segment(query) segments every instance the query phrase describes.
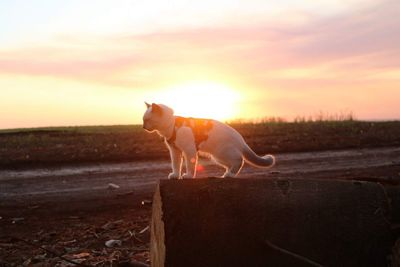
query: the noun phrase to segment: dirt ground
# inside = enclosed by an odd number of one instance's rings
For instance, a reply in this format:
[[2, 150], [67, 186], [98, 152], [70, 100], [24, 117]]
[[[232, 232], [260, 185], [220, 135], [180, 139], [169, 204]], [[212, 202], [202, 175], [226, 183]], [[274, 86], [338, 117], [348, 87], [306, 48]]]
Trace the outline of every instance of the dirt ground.
[[[166, 177], [170, 171], [168, 160], [107, 164], [74, 165], [45, 168], [10, 170], [0, 170], [0, 266], [75, 266], [69, 260], [83, 265], [96, 266], [140, 266], [139, 263], [149, 263], [149, 232], [148, 228], [151, 212], [151, 199], [157, 180], [161, 177]], [[281, 179], [290, 178], [307, 179], [311, 178], [332, 179], [348, 179], [378, 181], [383, 183], [400, 184], [400, 146], [382, 148], [339, 150], [332, 151], [276, 154], [277, 164], [272, 170], [264, 170], [245, 165], [240, 177], [249, 178]], [[198, 177], [219, 176], [224, 171], [207, 159], [201, 159], [198, 173]], [[112, 247], [107, 247], [105, 243], [110, 240], [117, 240]]]

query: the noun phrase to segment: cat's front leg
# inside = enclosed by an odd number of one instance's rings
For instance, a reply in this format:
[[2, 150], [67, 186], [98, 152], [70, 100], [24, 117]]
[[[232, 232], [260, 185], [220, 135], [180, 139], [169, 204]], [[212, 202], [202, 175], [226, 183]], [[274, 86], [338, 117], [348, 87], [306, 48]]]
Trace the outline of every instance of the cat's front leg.
[[174, 146], [167, 144], [168, 147], [170, 152], [171, 159], [171, 163], [172, 171], [168, 176], [169, 179], [179, 179], [181, 174], [182, 162], [182, 152]]
[[183, 153], [184, 155], [185, 162], [186, 168], [186, 173], [181, 177], [184, 178], [195, 178], [196, 172], [197, 158], [197, 154], [196, 150], [191, 150]]
[[179, 149], [181, 149], [183, 156], [185, 160], [186, 169], [186, 173], [181, 177], [184, 178], [194, 178], [196, 174], [197, 152], [196, 146], [192, 130], [188, 127], [184, 126], [177, 130], [176, 137], [176, 144]]

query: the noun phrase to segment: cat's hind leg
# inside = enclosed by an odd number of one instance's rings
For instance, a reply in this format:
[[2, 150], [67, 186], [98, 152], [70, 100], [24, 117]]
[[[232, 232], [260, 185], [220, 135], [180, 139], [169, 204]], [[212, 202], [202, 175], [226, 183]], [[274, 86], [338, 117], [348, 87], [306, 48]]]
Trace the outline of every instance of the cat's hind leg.
[[222, 176], [222, 178], [232, 178], [237, 176], [241, 170], [244, 162], [242, 156], [240, 152], [236, 150], [233, 150], [229, 151], [224, 151], [226, 152], [217, 156], [213, 155], [214, 160], [220, 165], [224, 167], [226, 171], [225, 172]]
[[224, 173], [222, 177], [225, 178], [233, 178], [237, 176], [241, 170], [243, 165], [243, 160], [241, 159], [231, 163], [229, 167], [227, 168], [225, 173]]

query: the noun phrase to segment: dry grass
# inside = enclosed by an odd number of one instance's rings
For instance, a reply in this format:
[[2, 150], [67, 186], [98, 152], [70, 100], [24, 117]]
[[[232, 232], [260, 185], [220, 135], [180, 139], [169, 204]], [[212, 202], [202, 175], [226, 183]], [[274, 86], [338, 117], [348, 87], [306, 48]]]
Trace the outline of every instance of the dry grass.
[[324, 122], [322, 123], [329, 122], [352, 122], [357, 120], [353, 112], [349, 112], [329, 113], [321, 111], [313, 115], [305, 116], [296, 116], [293, 120], [289, 120], [285, 118], [281, 117], [273, 116], [259, 118], [247, 119], [236, 119], [227, 121], [227, 123], [232, 124], [273, 124], [288, 123], [292, 122], [297, 123], [313, 123]]

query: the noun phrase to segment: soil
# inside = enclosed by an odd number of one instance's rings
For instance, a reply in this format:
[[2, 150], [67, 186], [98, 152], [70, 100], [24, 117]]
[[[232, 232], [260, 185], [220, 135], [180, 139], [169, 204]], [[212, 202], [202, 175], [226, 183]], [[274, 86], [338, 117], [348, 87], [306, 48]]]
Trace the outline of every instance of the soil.
[[[29, 168], [0, 171], [0, 266], [75, 266], [60, 257], [74, 261], [82, 265], [97, 266], [140, 266], [139, 263], [149, 263], [149, 233], [148, 228], [151, 212], [151, 199], [158, 179], [166, 177], [170, 171], [168, 160], [151, 160], [119, 163], [73, 165], [43, 168]], [[276, 154], [277, 164], [273, 169], [264, 170], [245, 165], [240, 176], [246, 178], [255, 178], [278, 179], [291, 178], [306, 179], [310, 178], [364, 180], [393, 184], [400, 184], [400, 146], [391, 147], [325, 151], [319, 152], [287, 153]], [[197, 177], [220, 176], [224, 169], [215, 165], [207, 159], [200, 159]], [[115, 247], [106, 247], [105, 241], [120, 240]]]

